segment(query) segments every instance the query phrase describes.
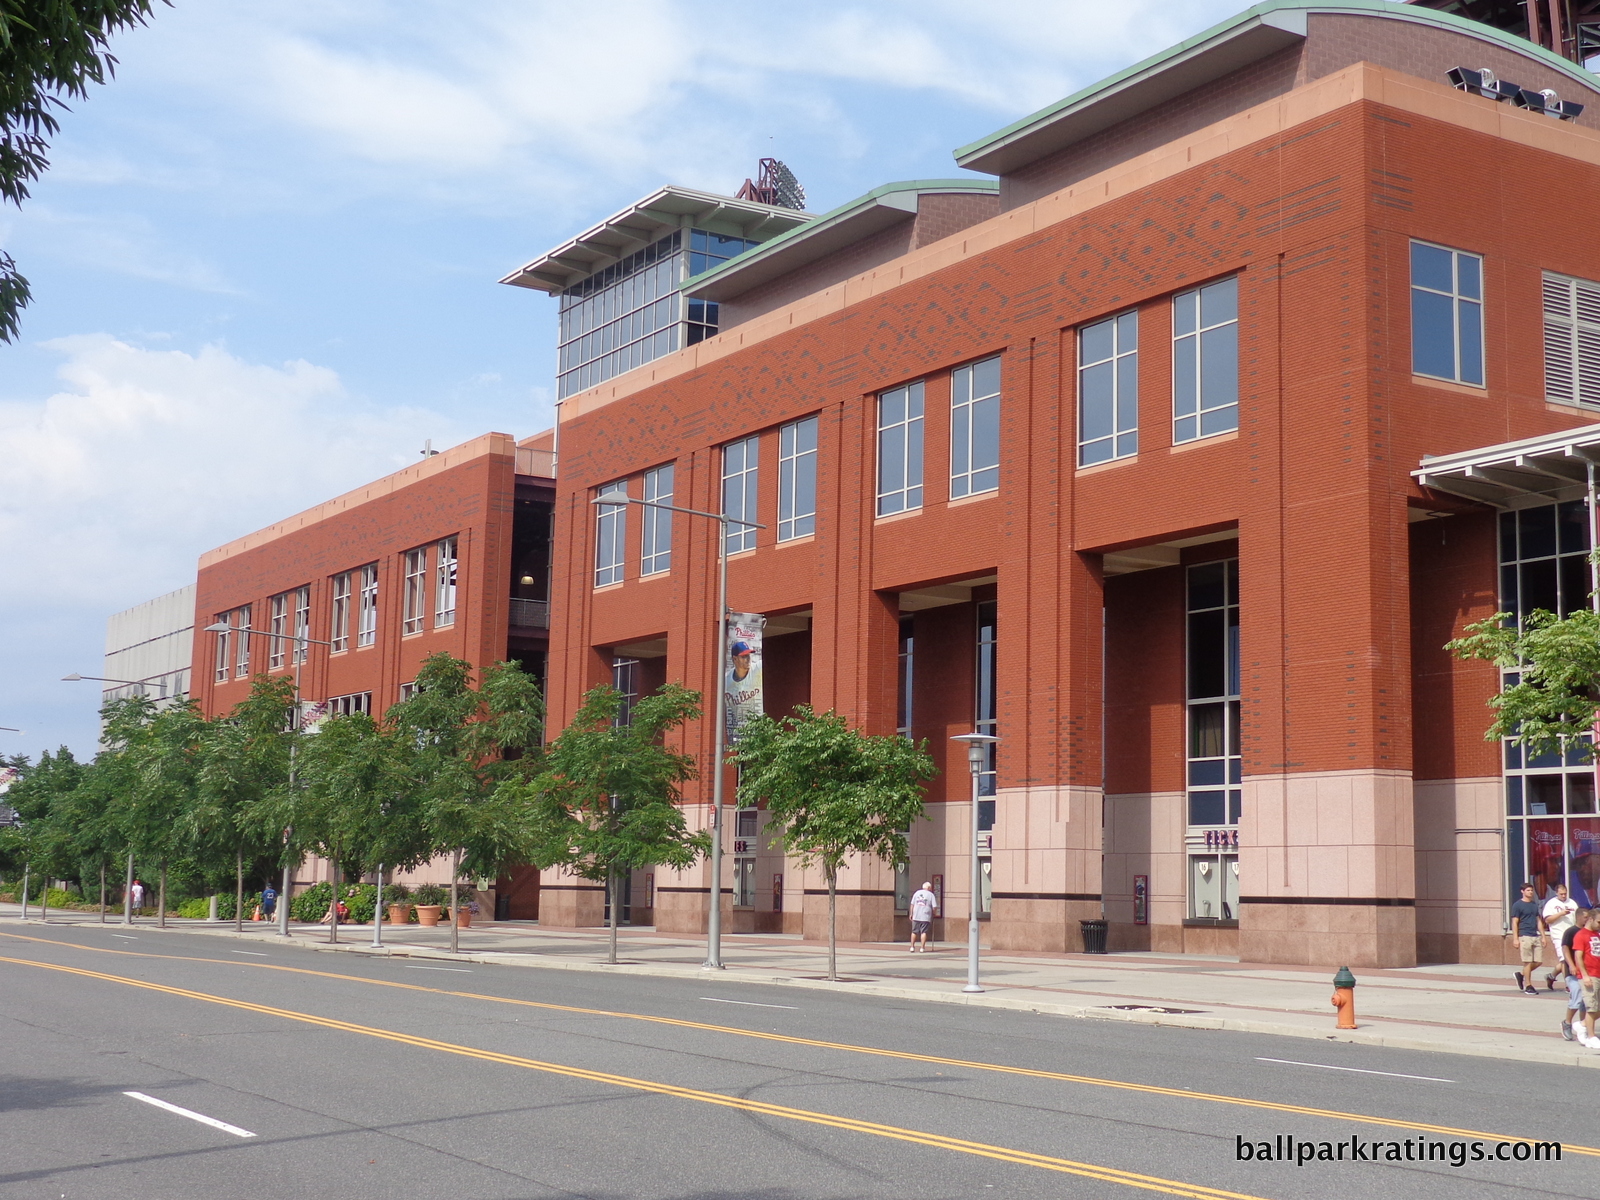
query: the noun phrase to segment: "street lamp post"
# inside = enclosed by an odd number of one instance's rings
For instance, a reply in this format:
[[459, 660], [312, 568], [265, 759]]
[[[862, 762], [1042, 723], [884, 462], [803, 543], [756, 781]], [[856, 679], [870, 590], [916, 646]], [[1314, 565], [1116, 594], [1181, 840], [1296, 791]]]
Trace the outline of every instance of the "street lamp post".
[[164, 679], [155, 681], [114, 679], [105, 677], [84, 676], [76, 673], [62, 677], [62, 681], [72, 682], [83, 681], [93, 681], [110, 682], [123, 685], [145, 687], [157, 687], [161, 690], [158, 699], [163, 700], [167, 699], [167, 685]]
[[979, 993], [984, 991], [980, 984], [980, 925], [979, 920], [980, 864], [979, 805], [980, 780], [988, 748], [1001, 740], [996, 736], [974, 732], [951, 738], [966, 745], [971, 778], [971, 815], [972, 829], [970, 870], [971, 874], [968, 934], [968, 980], [962, 992]]
[[[243, 626], [235, 627], [224, 620], [205, 627], [205, 632], [220, 633], [237, 633], [277, 638], [303, 644], [313, 644], [332, 647], [333, 643], [329, 641], [265, 630], [258, 630]], [[289, 895], [291, 868], [287, 863], [283, 869], [279, 903], [279, 936], [289, 938]], [[300, 669], [303, 664], [303, 657], [297, 652], [292, 657], [294, 697], [294, 723], [297, 731], [301, 722]], [[336, 879], [333, 884], [333, 905], [332, 926], [336, 933], [337, 925], [338, 883]], [[290, 789], [295, 787], [294, 744], [290, 745]], [[285, 840], [292, 834], [292, 829], [285, 829]], [[337, 874], [337, 862], [332, 873]], [[240, 915], [236, 910], [236, 922]]]
[[703, 969], [722, 969], [721, 949], [722, 816], [726, 747], [726, 700], [723, 674], [727, 643], [727, 529], [731, 525], [764, 530], [765, 525], [720, 514], [649, 501], [628, 496], [596, 496], [590, 503], [603, 507], [618, 507], [629, 504], [719, 521], [718, 544], [718, 631], [714, 659], [713, 683], [715, 688], [712, 802], [711, 902], [708, 920], [708, 953]]

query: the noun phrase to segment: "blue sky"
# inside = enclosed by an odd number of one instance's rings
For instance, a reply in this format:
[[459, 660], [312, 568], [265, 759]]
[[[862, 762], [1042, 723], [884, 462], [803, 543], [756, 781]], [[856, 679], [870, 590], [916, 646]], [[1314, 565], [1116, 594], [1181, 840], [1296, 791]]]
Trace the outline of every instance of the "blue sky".
[[1240, 0], [1006, 0], [693, 6], [666, 0], [585, 4], [477, 0], [469, 5], [396, 0], [182, 0], [116, 43], [118, 77], [64, 117], [51, 169], [22, 210], [0, 209], [0, 238], [35, 288], [20, 344], [0, 348], [0, 718], [2, 751], [94, 750], [98, 692], [61, 675], [99, 672], [106, 615], [191, 581], [200, 552], [414, 460], [425, 438], [445, 447], [492, 428], [523, 436], [550, 424], [554, 302], [495, 282], [505, 272], [666, 182], [731, 193], [768, 153], [788, 162], [821, 212], [889, 180], [957, 176], [951, 150], [1246, 7]]

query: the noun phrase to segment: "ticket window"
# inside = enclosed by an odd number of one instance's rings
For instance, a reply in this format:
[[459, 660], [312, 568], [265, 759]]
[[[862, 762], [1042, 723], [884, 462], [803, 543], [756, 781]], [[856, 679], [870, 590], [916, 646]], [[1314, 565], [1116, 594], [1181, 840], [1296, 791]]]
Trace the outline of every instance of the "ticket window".
[[894, 899], [895, 913], [903, 915], [909, 912], [912, 889], [908, 863], [897, 863], [895, 869], [895, 876]]
[[756, 902], [756, 888], [755, 879], [756, 861], [754, 857], [740, 857], [735, 859], [733, 898], [734, 907], [754, 907]]
[[755, 908], [756, 903], [756, 858], [758, 827], [758, 810], [754, 808], [745, 808], [737, 811], [734, 824], [734, 861], [733, 902], [735, 907]]
[[1237, 854], [1192, 855], [1189, 860], [1190, 874], [1191, 918], [1205, 920], [1236, 920], [1238, 916], [1239, 867]]

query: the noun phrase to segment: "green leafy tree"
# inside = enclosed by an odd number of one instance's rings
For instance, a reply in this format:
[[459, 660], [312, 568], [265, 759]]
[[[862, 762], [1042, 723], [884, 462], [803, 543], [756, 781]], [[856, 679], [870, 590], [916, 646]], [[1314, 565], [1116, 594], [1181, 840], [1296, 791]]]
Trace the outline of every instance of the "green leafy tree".
[[295, 866], [304, 851], [292, 832], [297, 828], [299, 794], [291, 785], [297, 734], [288, 718], [294, 703], [293, 680], [257, 675], [248, 694], [229, 715], [212, 720], [207, 736], [196, 801], [189, 814], [186, 837], [195, 854], [213, 871], [232, 867], [235, 896], [233, 910], [236, 929], [242, 929], [244, 884], [247, 863], [252, 873]]
[[37, 763], [21, 762], [18, 781], [7, 791], [7, 804], [14, 808], [21, 822], [16, 832], [16, 845], [25, 870], [37, 880], [37, 896], [45, 900], [50, 879], [78, 879], [80, 859], [79, 835], [72, 799], [82, 780], [84, 770], [65, 745], [54, 755], [44, 752]]
[[160, 925], [166, 924], [168, 875], [174, 859], [188, 859], [192, 846], [188, 834], [194, 826], [190, 817], [198, 802], [208, 726], [195, 701], [186, 699], [155, 711], [125, 747], [130, 760], [132, 786], [124, 804], [124, 829], [138, 854], [157, 861], [159, 872], [157, 904]]
[[836, 889], [838, 869], [851, 854], [870, 855], [896, 864], [907, 860], [905, 829], [924, 813], [923, 783], [936, 773], [925, 743], [915, 745], [900, 736], [872, 736], [853, 729], [834, 711], [818, 715], [808, 706], [797, 706], [794, 715], [780, 719], [763, 716], [742, 724], [733, 757], [741, 768], [739, 794], [746, 807], [765, 801], [775, 845], [809, 865], [820, 865], [828, 886], [829, 930], [828, 978], [836, 980]]
[[[431, 857], [432, 844], [419, 790], [412, 786], [406, 743], [393, 727], [380, 725], [367, 713], [333, 717], [321, 723], [315, 735], [304, 738], [299, 763], [305, 798], [300, 817], [304, 846], [335, 864], [335, 875], [341, 884], [348, 874], [361, 874], [380, 865], [401, 869], [415, 866]], [[337, 942], [338, 912], [334, 903], [328, 939]]]
[[1462, 659], [1491, 661], [1503, 671], [1517, 673], [1517, 681], [1501, 690], [1489, 703], [1496, 716], [1485, 733], [1486, 740], [1505, 740], [1521, 744], [1530, 756], [1578, 748], [1591, 759], [1596, 751], [1589, 738], [1600, 712], [1600, 615], [1588, 609], [1578, 610], [1564, 618], [1542, 608], [1527, 615], [1519, 627], [1513, 614], [1499, 613], [1466, 627], [1465, 636], [1447, 643], [1446, 648]]
[[617, 928], [620, 909], [619, 881], [632, 870], [659, 865], [682, 869], [710, 850], [709, 835], [688, 831], [680, 803], [682, 782], [694, 777], [694, 760], [665, 746], [666, 734], [700, 715], [699, 694], [673, 683], [635, 702], [623, 720], [623, 695], [607, 685], [591, 690], [569, 726], [550, 744], [543, 773], [523, 786], [534, 796], [538, 847], [536, 860], [540, 868], [559, 865], [586, 879], [605, 884], [610, 904], [609, 962], [617, 962]]
[[535, 681], [514, 663], [500, 662], [484, 669], [481, 689], [474, 687], [471, 664], [441, 652], [429, 656], [419, 668], [414, 696], [390, 708], [385, 717], [406, 750], [408, 769], [429, 832], [432, 852], [452, 856], [450, 949], [458, 950], [459, 880], [479, 876], [493, 877], [533, 860], [533, 822], [526, 789], [500, 786], [529, 778], [539, 770], [543, 706]]
[[[104, 83], [113, 73], [117, 61], [108, 51], [110, 36], [119, 30], [144, 23], [152, 13], [152, 0], [0, 0], [0, 198], [19, 206], [29, 195], [28, 186], [46, 170], [49, 139], [60, 130], [56, 112], [66, 110], [65, 99], [86, 99], [89, 85]], [[30, 300], [29, 287], [9, 255], [0, 249], [0, 341], [12, 341], [18, 333], [20, 311]]]

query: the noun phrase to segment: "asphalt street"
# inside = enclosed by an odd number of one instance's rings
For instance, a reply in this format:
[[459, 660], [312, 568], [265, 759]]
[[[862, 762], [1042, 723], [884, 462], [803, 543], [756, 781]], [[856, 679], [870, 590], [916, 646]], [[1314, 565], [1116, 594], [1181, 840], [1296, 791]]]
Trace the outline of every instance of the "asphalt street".
[[[370, 959], [134, 928], [27, 926], [0, 932], [0, 1197], [258, 1198], [544, 1197], [790, 1200], [855, 1197], [1415, 1197], [1600, 1196], [1600, 1083], [1592, 1071], [1255, 1035], [1133, 1025], [785, 987], [530, 968]], [[1345, 1154], [1345, 1161], [1240, 1161], [1239, 1140], [1281, 1152], [1290, 1140]], [[1520, 1138], [1563, 1142], [1561, 1161], [1517, 1161]], [[1427, 1158], [1432, 1143], [1466, 1156], [1462, 1166]]]

